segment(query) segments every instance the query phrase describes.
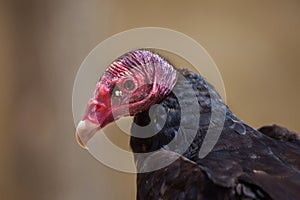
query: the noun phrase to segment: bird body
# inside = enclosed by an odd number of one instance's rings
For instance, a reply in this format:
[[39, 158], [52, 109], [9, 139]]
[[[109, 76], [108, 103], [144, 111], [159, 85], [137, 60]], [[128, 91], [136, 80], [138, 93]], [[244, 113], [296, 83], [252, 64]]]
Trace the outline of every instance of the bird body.
[[[187, 70], [180, 70], [184, 76], [194, 87], [201, 109], [198, 133], [190, 147], [180, 158], [170, 165], [158, 171], [138, 174], [138, 199], [232, 199], [297, 199], [300, 194], [297, 188], [300, 188], [300, 175], [299, 171], [300, 163], [300, 143], [295, 141], [294, 142], [282, 141], [271, 138], [252, 128], [234, 116], [228, 107], [226, 107], [226, 117], [223, 130], [219, 139], [211, 152], [203, 159], [198, 156], [201, 145], [209, 126], [211, 111], [210, 103], [204, 104], [210, 99], [208, 88], [213, 86], [206, 83], [203, 78]], [[176, 104], [176, 99], [172, 94], [164, 99], [161, 103], [169, 111], [171, 106], [173, 110], [168, 113], [170, 117], [165, 126], [156, 136], [162, 138], [160, 134], [165, 135], [169, 135], [177, 130], [179, 126], [178, 105], [171, 105], [170, 101]], [[151, 140], [157, 141], [157, 138], [148, 138], [144, 139], [132, 137], [132, 149], [138, 151], [144, 145], [157, 143], [146, 141]], [[174, 153], [166, 150], [152, 158], [150, 162], [155, 162], [154, 159], [165, 160]], [[143, 121], [145, 113], [135, 115], [135, 122]], [[164, 145], [155, 147], [143, 148], [147, 151], [151, 150], [164, 149]], [[159, 118], [159, 112], [153, 112], [157, 115], [151, 116], [152, 119]], [[186, 120], [193, 120], [193, 116], [188, 115]], [[224, 106], [224, 102], [220, 100], [220, 107]], [[146, 191], [145, 188], [153, 188]], [[169, 177], [168, 173], [174, 175]], [[206, 92], [207, 95], [202, 95]]]
[[[113, 64], [114, 74], [109, 68], [100, 81], [100, 83], [110, 85], [112, 81], [122, 79], [119, 75], [121, 70], [120, 66], [127, 66], [124, 68], [133, 68], [139, 72], [139, 78], [147, 76], [152, 81], [140, 90], [136, 87], [129, 99], [129, 113], [124, 114], [122, 110], [118, 112], [118, 116], [130, 115], [134, 116], [130, 145], [135, 155], [136, 164], [139, 172], [137, 176], [137, 199], [300, 199], [300, 141], [296, 134], [279, 127], [270, 127], [257, 130], [249, 126], [233, 114], [212, 86], [202, 77], [186, 69], [176, 69], [166, 61], [155, 54], [146, 50], [138, 50], [122, 56]], [[200, 156], [201, 146], [207, 142], [205, 138], [209, 129], [214, 125], [218, 124], [220, 120], [212, 115], [212, 103], [216, 112], [224, 113], [225, 118], [222, 124], [220, 137], [210, 152], [204, 157]], [[97, 115], [97, 109], [90, 107], [95, 105], [89, 105], [84, 118], [99, 124], [99, 129], [114, 120], [102, 113]], [[153, 171], [143, 170], [160, 162], [175, 161], [163, 168]], [[99, 108], [100, 103], [97, 104], [99, 110], [114, 110], [113, 104], [117, 108], [122, 107], [122, 98], [113, 97], [117, 99], [115, 104], [110, 102], [111, 108]], [[96, 89], [94, 100], [100, 101], [108, 93], [102, 92], [104, 85]], [[138, 70], [135, 68], [146, 68], [145, 60], [152, 62], [152, 66], [147, 65], [147, 69]], [[167, 87], [154, 87], [157, 79], [159, 84], [164, 83]], [[116, 83], [113, 87], [107, 86], [110, 95], [116, 88]], [[137, 98], [133, 93], [142, 92], [141, 99]], [[149, 133], [157, 133], [147, 137], [138, 137]], [[187, 109], [188, 114], [183, 114], [182, 108]], [[197, 109], [195, 107], [193, 97], [196, 97]], [[122, 86], [118, 86], [117, 90], [122, 90]], [[140, 127], [146, 127], [142, 133]], [[190, 86], [190, 90], [183, 87]], [[197, 114], [201, 117], [198, 121]], [[143, 95], [143, 92], [151, 95]], [[82, 145], [87, 141], [81, 141]], [[102, 97], [98, 97], [101, 92]]]

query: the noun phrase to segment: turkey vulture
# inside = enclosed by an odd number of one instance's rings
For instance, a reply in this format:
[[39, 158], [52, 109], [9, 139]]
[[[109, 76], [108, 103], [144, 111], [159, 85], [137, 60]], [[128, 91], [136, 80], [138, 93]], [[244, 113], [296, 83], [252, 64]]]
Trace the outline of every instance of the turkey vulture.
[[[159, 55], [149, 50], [142, 49], [127, 53], [111, 63], [98, 82], [93, 96], [88, 103], [86, 112], [76, 131], [77, 140], [81, 146], [85, 147], [90, 138], [100, 129], [123, 116], [134, 116], [134, 123], [132, 124], [130, 145], [134, 153], [144, 153], [149, 156], [135, 156], [136, 166], [140, 171], [158, 163], [172, 161], [168, 166], [152, 171], [146, 171], [137, 174], [137, 199], [300, 199], [300, 141], [298, 135], [284, 128], [275, 125], [261, 128], [257, 130], [249, 126], [232, 113], [213, 87], [201, 76], [186, 69], [177, 69]], [[221, 120], [212, 116], [212, 105], [214, 101], [216, 112], [224, 110], [224, 120], [219, 138], [207, 156], [201, 157], [199, 153], [209, 128]], [[182, 108], [188, 105], [193, 105], [192, 95], [196, 96], [196, 109], [187, 106], [188, 114], [183, 115]], [[189, 145], [182, 152], [182, 146], [189, 140]], [[147, 127], [146, 131], [141, 131], [140, 127]], [[185, 89], [186, 84], [191, 90]], [[196, 119], [197, 111], [200, 117]], [[196, 132], [195, 136], [189, 133]]]

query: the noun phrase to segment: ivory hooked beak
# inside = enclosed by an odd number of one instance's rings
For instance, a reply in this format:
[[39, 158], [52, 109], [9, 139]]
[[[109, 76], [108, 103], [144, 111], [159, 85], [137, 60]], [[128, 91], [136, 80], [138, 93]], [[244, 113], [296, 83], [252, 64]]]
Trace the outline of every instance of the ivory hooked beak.
[[79, 122], [76, 129], [76, 134], [75, 132], [76, 139], [78, 143], [82, 148], [87, 149], [88, 149], [87, 146], [88, 141], [93, 137], [98, 130], [99, 130], [100, 126], [99, 124], [96, 124], [86, 119]]

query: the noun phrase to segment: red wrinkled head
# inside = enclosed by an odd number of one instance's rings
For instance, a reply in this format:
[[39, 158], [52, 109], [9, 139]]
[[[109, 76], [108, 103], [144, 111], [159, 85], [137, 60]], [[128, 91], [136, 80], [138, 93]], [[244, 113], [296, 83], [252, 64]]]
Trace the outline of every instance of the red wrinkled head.
[[97, 85], [93, 96], [89, 101], [83, 120], [78, 124], [76, 135], [79, 143], [83, 146], [85, 146], [89, 139], [94, 135], [97, 130], [118, 119], [123, 116], [133, 116], [138, 113], [147, 110], [153, 105], [160, 101], [171, 91], [177, 80], [177, 74], [175, 69], [168, 62], [158, 55], [147, 50], [138, 50], [127, 53], [113, 62], [106, 70]]

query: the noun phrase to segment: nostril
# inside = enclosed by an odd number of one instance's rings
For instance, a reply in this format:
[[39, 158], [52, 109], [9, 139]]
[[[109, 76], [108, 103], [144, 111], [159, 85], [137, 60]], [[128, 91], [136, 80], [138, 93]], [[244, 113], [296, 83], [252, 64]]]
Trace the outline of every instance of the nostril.
[[107, 107], [102, 103], [98, 103], [94, 106], [96, 107], [96, 111], [101, 111], [106, 110]]
[[89, 105], [90, 110], [89, 108], [89, 110], [93, 112], [97, 112], [102, 111], [107, 109], [107, 106], [105, 104], [98, 101], [93, 98], [91, 100], [90, 98]]

